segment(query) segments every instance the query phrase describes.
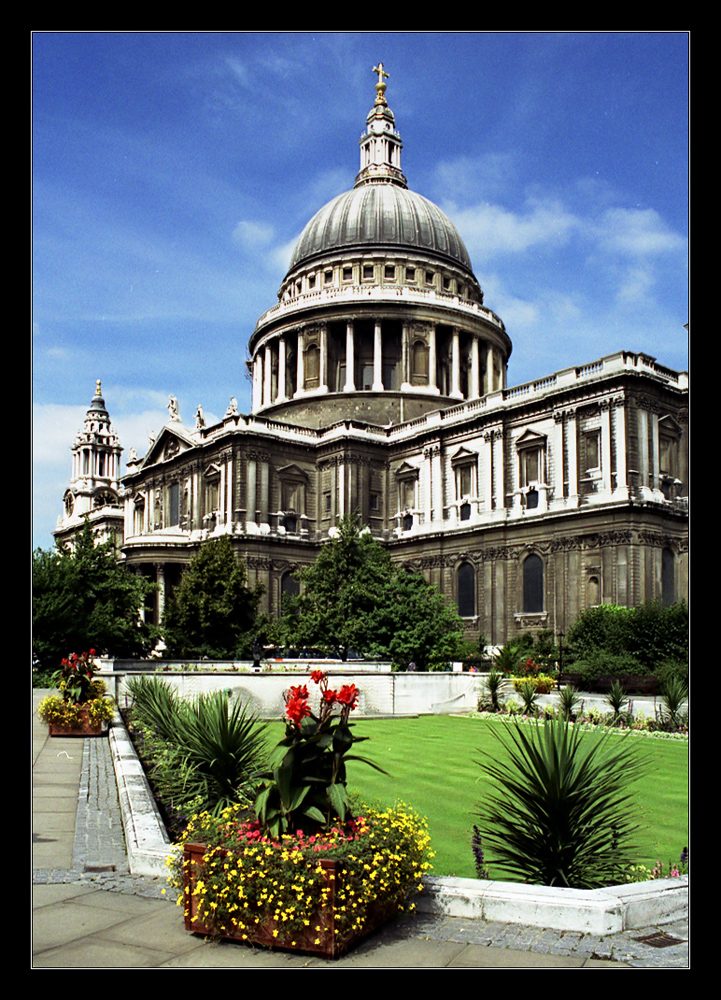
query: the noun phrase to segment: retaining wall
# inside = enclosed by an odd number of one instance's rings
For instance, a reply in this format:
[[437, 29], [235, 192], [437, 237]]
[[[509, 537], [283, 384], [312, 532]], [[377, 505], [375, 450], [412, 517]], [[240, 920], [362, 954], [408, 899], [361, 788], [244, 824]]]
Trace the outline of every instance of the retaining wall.
[[[303, 670], [286, 670], [282, 667], [256, 672], [251, 669], [215, 669], [183, 671], [172, 666], [152, 674], [168, 682], [183, 697], [219, 690], [229, 690], [233, 699], [241, 699], [263, 718], [278, 718], [284, 713], [284, 694], [292, 685], [307, 684], [312, 706], [317, 698], [317, 688], [309, 679], [310, 670], [320, 667], [328, 672], [330, 687], [354, 683], [360, 692], [356, 716], [393, 716], [461, 713], [475, 710], [482, 687], [482, 675], [454, 671], [444, 672], [392, 672], [387, 663], [363, 664], [362, 670], [350, 664], [309, 663], [303, 660]], [[148, 670], [133, 666], [133, 661], [109, 661], [103, 664], [102, 675], [112, 696], [122, 708], [126, 703], [128, 678], [136, 676], [148, 676]]]

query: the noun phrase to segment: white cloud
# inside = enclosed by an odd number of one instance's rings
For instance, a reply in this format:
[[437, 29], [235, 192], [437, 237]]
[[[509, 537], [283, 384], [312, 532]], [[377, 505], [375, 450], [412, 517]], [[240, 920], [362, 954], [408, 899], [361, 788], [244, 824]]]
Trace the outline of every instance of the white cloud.
[[654, 209], [631, 209], [616, 207], [605, 212], [601, 220], [595, 228], [595, 234], [603, 250], [625, 256], [640, 257], [684, 251], [687, 243], [683, 237], [669, 229]]
[[535, 246], [564, 244], [581, 225], [580, 220], [557, 200], [536, 198], [528, 201], [524, 213], [514, 212], [500, 205], [483, 204], [462, 210], [449, 212], [456, 226], [464, 235], [464, 240], [473, 258], [481, 262], [486, 261], [499, 254], [524, 252]]
[[244, 220], [240, 220], [234, 228], [232, 237], [234, 242], [245, 249], [255, 250], [260, 246], [264, 247], [269, 245], [273, 241], [274, 231], [272, 225], [268, 223]]

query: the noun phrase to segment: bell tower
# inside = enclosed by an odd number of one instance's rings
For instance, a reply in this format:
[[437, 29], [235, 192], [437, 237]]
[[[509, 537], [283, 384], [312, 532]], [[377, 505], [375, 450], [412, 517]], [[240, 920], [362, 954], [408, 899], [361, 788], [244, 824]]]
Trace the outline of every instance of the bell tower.
[[121, 539], [123, 514], [119, 491], [121, 446], [117, 434], [113, 430], [98, 379], [95, 392], [83, 424], [72, 445], [72, 469], [70, 483], [63, 496], [64, 513], [59, 519], [55, 537], [60, 541], [72, 544], [72, 536], [78, 531], [87, 515], [101, 540], [116, 535]]

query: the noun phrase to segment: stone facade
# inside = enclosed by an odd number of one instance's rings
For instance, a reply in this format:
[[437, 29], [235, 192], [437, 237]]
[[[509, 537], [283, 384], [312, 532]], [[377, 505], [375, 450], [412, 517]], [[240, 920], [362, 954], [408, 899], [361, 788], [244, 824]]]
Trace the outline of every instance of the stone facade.
[[[400, 168], [401, 141], [385, 96], [384, 72], [380, 66], [376, 95], [360, 145], [361, 167], [354, 189], [320, 209], [301, 235], [275, 304], [259, 320], [248, 344], [253, 387], [252, 413], [240, 414], [233, 399], [222, 421], [207, 427], [201, 411], [187, 428], [171, 398], [169, 420], [142, 460], [131, 454], [123, 482], [123, 556], [128, 566], [162, 582], [156, 614], [193, 553], [208, 538], [227, 533], [248, 567], [250, 581], [265, 584], [265, 611], [278, 613], [284, 591], [296, 587], [295, 569], [311, 563], [341, 516], [355, 511], [399, 563], [420, 571], [458, 605], [470, 638], [483, 634], [492, 644], [541, 627], [564, 632], [582, 609], [604, 602], [630, 606], [655, 597], [668, 602], [688, 594], [688, 378], [643, 355], [623, 351], [509, 389], [505, 376], [512, 345], [501, 319], [486, 307], [461, 236], [438, 208], [409, 190]], [[60, 534], [73, 527], [66, 517]]]

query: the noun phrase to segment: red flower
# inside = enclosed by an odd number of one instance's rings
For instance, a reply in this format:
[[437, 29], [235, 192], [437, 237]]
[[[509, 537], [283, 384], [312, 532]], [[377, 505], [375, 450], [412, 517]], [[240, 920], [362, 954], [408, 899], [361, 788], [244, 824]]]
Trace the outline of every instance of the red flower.
[[299, 726], [304, 718], [310, 715], [310, 709], [307, 702], [308, 696], [308, 692], [305, 686], [297, 686], [291, 688], [285, 697], [286, 705], [286, 715], [289, 720]]
[[337, 692], [336, 698], [339, 703], [352, 709], [353, 709], [357, 706], [358, 698], [358, 690], [354, 684], [349, 685], [344, 685], [338, 693]]
[[312, 681], [317, 684], [321, 683], [326, 676], [323, 670], [319, 669], [312, 671], [310, 676]]

